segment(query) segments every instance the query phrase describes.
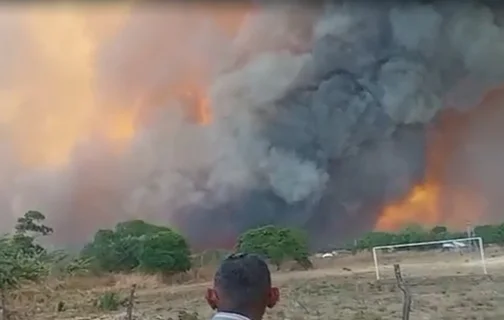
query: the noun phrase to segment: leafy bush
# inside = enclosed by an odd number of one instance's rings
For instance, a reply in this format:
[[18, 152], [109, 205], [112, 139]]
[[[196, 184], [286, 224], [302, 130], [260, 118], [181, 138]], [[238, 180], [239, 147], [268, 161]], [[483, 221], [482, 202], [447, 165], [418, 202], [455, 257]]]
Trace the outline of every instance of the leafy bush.
[[0, 293], [3, 319], [9, 319], [9, 313], [7, 309], [7, 301], [8, 291], [18, 288], [23, 282], [37, 281], [48, 275], [48, 266], [43, 260], [41, 256], [25, 251], [11, 238], [2, 237], [4, 238], [0, 238]]
[[44, 215], [37, 211], [28, 211], [24, 216], [18, 219], [15, 228], [15, 232], [13, 236], [9, 237], [4, 236], [0, 238], [0, 290], [4, 293], [8, 290], [16, 288], [24, 281], [35, 281], [39, 280], [48, 274], [49, 270], [47, 263], [50, 257], [45, 249], [39, 245], [35, 243], [36, 237], [49, 235], [53, 232], [52, 228], [46, 226], [42, 223], [45, 219]]
[[39, 280], [48, 274], [48, 266], [37, 256], [31, 255], [24, 252], [14, 244], [12, 239], [6, 238], [0, 238], [0, 290], [9, 290], [18, 287], [23, 281], [35, 281]]
[[62, 277], [64, 278], [70, 276], [86, 275], [91, 271], [91, 267], [92, 259], [73, 255], [61, 250], [53, 251], [47, 254], [48, 257], [47, 261], [50, 265], [50, 275], [60, 278]]
[[88, 274], [92, 260], [93, 259], [87, 258], [77, 257], [79, 258], [71, 259], [64, 267], [64, 273], [71, 276]]
[[121, 271], [122, 266], [121, 261], [123, 259], [127, 260], [132, 258], [119, 250], [122, 246], [118, 244], [119, 238], [113, 230], [98, 230], [96, 233], [92, 242], [84, 247], [81, 253], [81, 257], [93, 259], [93, 267], [100, 270], [107, 271]]
[[140, 268], [147, 272], [169, 274], [188, 271], [191, 267], [190, 254], [189, 248], [184, 238], [180, 235], [172, 231], [163, 231], [155, 234], [148, 235], [142, 244], [143, 246], [139, 256]]
[[110, 272], [126, 272], [131, 271], [139, 267], [146, 271], [153, 272], [176, 272], [185, 271], [190, 268], [190, 253], [189, 248], [184, 238], [180, 235], [168, 228], [154, 225], [146, 223], [140, 220], [133, 220], [117, 224], [114, 230], [99, 230], [95, 235], [93, 242], [87, 245], [82, 252], [82, 256], [88, 258], [92, 258], [94, 262], [94, 266], [100, 270]]
[[240, 252], [253, 253], [261, 255], [265, 257], [279, 269], [283, 262], [291, 259], [296, 261], [305, 268], [311, 268], [311, 263], [309, 259], [308, 242], [304, 233], [298, 230], [287, 228], [283, 228], [272, 226], [266, 226], [259, 228], [250, 230], [241, 235], [237, 244], [237, 248]]
[[474, 231], [476, 235], [482, 237], [483, 241], [486, 243], [500, 244], [504, 244], [504, 224], [500, 224], [502, 225], [486, 225], [478, 226], [474, 228]]

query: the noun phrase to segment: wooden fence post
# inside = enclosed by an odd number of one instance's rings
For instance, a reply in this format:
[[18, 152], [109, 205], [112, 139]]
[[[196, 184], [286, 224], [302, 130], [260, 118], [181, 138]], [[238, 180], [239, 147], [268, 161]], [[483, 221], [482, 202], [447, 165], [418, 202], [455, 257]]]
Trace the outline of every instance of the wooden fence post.
[[402, 319], [405, 320], [409, 320], [409, 317], [411, 309], [411, 294], [408, 287], [404, 281], [402, 277], [400, 266], [399, 264], [394, 264], [394, 271], [397, 284], [400, 290], [402, 291], [403, 295], [403, 314]]
[[134, 305], [134, 297], [136, 288], [136, 284], [133, 284], [131, 288], [130, 294], [128, 302], [127, 309], [126, 319], [128, 320], [132, 320], [133, 309]]

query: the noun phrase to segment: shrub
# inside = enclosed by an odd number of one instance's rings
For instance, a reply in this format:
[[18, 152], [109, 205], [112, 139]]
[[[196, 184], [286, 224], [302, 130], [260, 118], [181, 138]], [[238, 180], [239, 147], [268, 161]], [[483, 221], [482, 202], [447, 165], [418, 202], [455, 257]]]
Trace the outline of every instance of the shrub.
[[474, 228], [474, 232], [477, 236], [482, 237], [483, 241], [486, 243], [491, 243], [500, 244], [504, 243], [504, 225], [481, 225], [483, 226], [478, 226]]
[[95, 235], [93, 241], [89, 244], [85, 246], [81, 253], [81, 257], [93, 259], [93, 266], [97, 269], [110, 272], [115, 271], [123, 271], [123, 267], [127, 270], [134, 267], [134, 265], [130, 268], [128, 266], [128, 261], [134, 260], [134, 255], [128, 250], [124, 250], [125, 245], [121, 244], [122, 239], [112, 230], [99, 230]]
[[306, 269], [311, 267], [311, 263], [309, 259], [308, 246], [307, 238], [304, 233], [298, 230], [287, 228], [283, 228], [272, 226], [267, 226], [250, 230], [241, 235], [237, 244], [237, 248], [240, 252], [253, 253], [261, 255], [265, 257], [279, 269], [283, 262], [291, 259], [296, 261]]
[[92, 261], [90, 258], [86, 258], [78, 257], [80, 258], [71, 259], [64, 267], [64, 273], [71, 276], [79, 275], [83, 275], [88, 273], [90, 268], [91, 262]]
[[122, 303], [121, 299], [118, 293], [117, 293], [113, 291], [109, 291], [102, 294], [98, 297], [97, 306], [99, 309], [107, 311], [114, 311], [118, 310]]
[[154, 225], [146, 223], [140, 220], [133, 220], [117, 224], [114, 230], [100, 230], [96, 233], [92, 243], [88, 244], [82, 251], [82, 256], [93, 259], [94, 265], [97, 269], [109, 272], [129, 272], [139, 267], [143, 270], [150, 272], [169, 272], [174, 273], [190, 269], [190, 252], [187, 244], [185, 240], [182, 236], [168, 228]]
[[170, 230], [171, 231], [164, 231], [147, 236], [142, 244], [142, 249], [139, 257], [139, 261], [141, 270], [151, 273], [161, 273], [165, 275], [169, 275], [175, 273], [188, 271], [191, 267], [190, 252], [189, 248], [184, 238], [177, 233]]
[[12, 238], [2, 237], [4, 238], [0, 238], [0, 296], [3, 316], [4, 320], [8, 318], [7, 301], [8, 292], [19, 287], [23, 282], [37, 281], [46, 276], [49, 268], [40, 255], [36, 255], [32, 252], [24, 251], [21, 247], [16, 244]]
[[48, 267], [39, 257], [27, 254], [14, 245], [12, 239], [6, 238], [0, 238], [0, 290], [7, 290], [18, 287], [23, 281], [36, 281], [40, 279], [48, 273]]

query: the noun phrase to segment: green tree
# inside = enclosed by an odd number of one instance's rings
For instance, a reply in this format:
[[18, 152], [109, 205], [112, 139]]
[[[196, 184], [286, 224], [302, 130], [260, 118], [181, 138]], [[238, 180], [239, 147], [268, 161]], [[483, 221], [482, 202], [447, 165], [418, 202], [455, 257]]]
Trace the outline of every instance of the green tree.
[[37, 238], [49, 235], [53, 233], [53, 229], [43, 224], [46, 218], [43, 214], [37, 211], [27, 211], [23, 217], [17, 219], [17, 222], [15, 226], [15, 232], [12, 238], [13, 243], [27, 254], [38, 255], [46, 254], [46, 251], [43, 247], [36, 243]]
[[428, 241], [429, 239], [429, 234], [419, 225], [410, 225], [405, 228], [399, 232], [398, 236], [401, 240], [402, 243], [413, 243], [417, 242]]
[[81, 256], [88, 259], [92, 259], [92, 266], [99, 270], [106, 271], [115, 271], [119, 257], [116, 251], [115, 246], [116, 236], [113, 230], [98, 230], [95, 234], [92, 242], [86, 245], [81, 252]]
[[309, 257], [307, 236], [304, 233], [298, 230], [287, 228], [283, 228], [272, 226], [267, 226], [247, 231], [239, 237], [237, 245], [237, 250], [241, 252], [258, 254], [268, 258], [279, 270], [282, 263], [287, 260], [294, 260], [306, 269], [312, 267]]
[[175, 273], [184, 272], [188, 271], [191, 267], [191, 253], [188, 245], [185, 239], [179, 234], [170, 230], [148, 235], [142, 243], [142, 249], [139, 257], [140, 269], [146, 272], [153, 273], [160, 273], [164, 275], [171, 275]]
[[163, 226], [159, 226], [147, 223], [142, 220], [131, 220], [126, 222], [118, 223], [115, 227], [115, 233], [121, 237], [129, 236], [134, 237], [140, 237], [158, 233], [164, 231], [171, 231], [171, 229]]
[[[159, 248], [153, 249], [155, 241], [165, 241], [165, 245], [170, 245], [170, 242], [166, 239], [166, 235], [160, 240], [155, 236], [166, 233], [170, 234], [177, 235], [185, 242], [183, 238], [170, 229], [165, 227], [153, 225], [140, 220], [133, 220], [117, 224], [114, 230], [99, 230], [95, 235], [93, 241], [84, 248], [81, 254], [84, 257], [93, 259], [93, 266], [98, 270], [110, 272], [127, 272], [138, 268], [143, 260], [145, 263], [144, 269], [146, 270], [155, 264], [149, 260], [148, 254], [143, 251], [156, 251], [160, 254], [165, 254]], [[178, 250], [178, 247], [172, 248], [167, 246], [164, 250]], [[186, 243], [185, 248], [189, 250]], [[147, 241], [150, 245], [146, 245]]]
[[501, 242], [501, 236], [499, 230], [500, 225], [481, 225], [483, 226], [478, 226], [474, 228], [474, 231], [475, 235], [482, 238], [484, 243], [490, 243], [492, 244]]
[[109, 229], [100, 230], [96, 233], [91, 243], [85, 246], [81, 253], [82, 256], [93, 260], [92, 264], [96, 269], [108, 272], [112, 272], [131, 271], [139, 265], [138, 257], [141, 247], [141, 242], [144, 236], [133, 226], [130, 228], [126, 223], [121, 223], [116, 226], [115, 230], [107, 230]]
[[[430, 230], [427, 230], [418, 225], [411, 225], [396, 233], [388, 232], [369, 232], [357, 241], [353, 248], [357, 250], [371, 249], [372, 247], [385, 245], [396, 244], [421, 242], [428, 241], [467, 238], [467, 233], [459, 231], [450, 231], [444, 226], [436, 226]], [[504, 244], [504, 224], [499, 225], [484, 225], [475, 227], [475, 234], [483, 239], [484, 243], [489, 243]], [[426, 246], [407, 248], [413, 250], [424, 250], [437, 247], [439, 245], [430, 245]]]
[[3, 319], [9, 319], [9, 314], [7, 306], [7, 297], [10, 290], [18, 288], [23, 283], [29, 281], [38, 281], [47, 275], [49, 270], [48, 266], [40, 256], [33, 253], [24, 251], [14, 242], [13, 238], [2, 237], [0, 240], [0, 296], [2, 307]]
[[142, 248], [142, 244], [146, 237], [166, 231], [172, 231], [168, 228], [147, 223], [141, 220], [132, 220], [116, 224], [113, 240], [113, 258], [115, 259], [116, 271], [128, 271], [138, 267], [140, 263], [139, 258]]
[[503, 223], [498, 226], [497, 231], [496, 243], [502, 245], [504, 244], [504, 223]]
[[37, 211], [27, 211], [23, 217], [17, 219], [17, 222], [15, 228], [16, 232], [19, 233], [25, 234], [28, 232], [32, 232], [32, 233], [45, 236], [53, 233], [53, 229], [43, 224], [46, 218], [43, 214]]
[[400, 239], [398, 239], [397, 235], [392, 233], [384, 232], [370, 232], [366, 234], [361, 238], [357, 241], [356, 246], [357, 250], [366, 250], [364, 249], [371, 250], [373, 247], [378, 246], [390, 245], [393, 244], [400, 243]]

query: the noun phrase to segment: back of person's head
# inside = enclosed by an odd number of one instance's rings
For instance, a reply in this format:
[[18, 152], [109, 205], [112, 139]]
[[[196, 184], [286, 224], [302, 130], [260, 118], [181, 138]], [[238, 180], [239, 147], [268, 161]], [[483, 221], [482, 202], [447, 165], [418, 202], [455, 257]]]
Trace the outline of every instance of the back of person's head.
[[215, 311], [239, 314], [245, 316], [253, 320], [261, 319], [267, 307], [272, 309], [279, 299], [279, 292], [277, 288], [272, 287], [271, 279], [271, 275], [267, 265], [258, 255], [240, 253], [230, 255], [222, 262], [215, 275], [214, 280], [214, 288], [208, 289], [206, 298], [209, 304]]

